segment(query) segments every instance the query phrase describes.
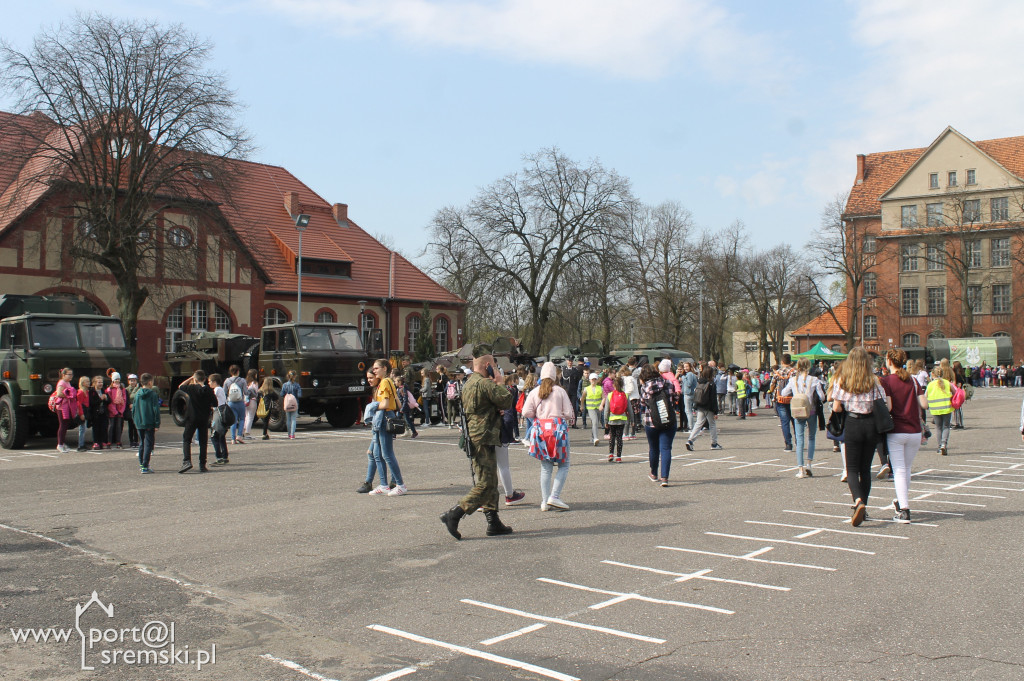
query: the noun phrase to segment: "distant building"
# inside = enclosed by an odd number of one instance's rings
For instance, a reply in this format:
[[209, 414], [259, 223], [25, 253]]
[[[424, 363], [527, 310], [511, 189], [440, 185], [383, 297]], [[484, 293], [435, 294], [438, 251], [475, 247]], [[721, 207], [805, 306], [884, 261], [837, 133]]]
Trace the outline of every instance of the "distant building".
[[[761, 353], [762, 349], [756, 333], [736, 331], [732, 335], [732, 362], [744, 368], [761, 368]], [[791, 332], [783, 335], [782, 348], [782, 353], [795, 352], [796, 338]], [[776, 362], [775, 355], [770, 354], [772, 363]]]
[[[155, 271], [142, 272], [142, 282], [160, 290], [141, 308], [136, 333], [140, 369], [159, 373], [163, 354], [200, 331], [230, 331], [258, 336], [262, 325], [294, 320], [297, 310], [299, 237], [293, 217], [305, 213], [311, 217], [302, 237], [302, 321], [357, 323], [366, 337], [373, 329], [383, 329], [385, 350], [413, 351], [418, 333], [431, 333], [439, 352], [460, 347], [466, 302], [437, 283], [402, 256], [382, 245], [349, 217], [347, 204], [329, 203], [282, 167], [231, 159], [230, 169], [237, 181], [233, 205], [220, 205], [218, 220], [198, 217], [185, 206], [161, 212], [158, 231], [145, 237], [156, 241]], [[4, 152], [16, 152], [25, 139], [0, 135], [0, 168], [0, 290], [6, 293], [66, 295], [86, 300], [101, 314], [117, 314], [114, 281], [109, 275], [75, 272], [67, 248], [73, 230], [89, 230], [88, 223], [74, 217], [74, 194], [57, 183], [27, 187], [21, 175], [26, 165], [14, 166]], [[185, 276], [171, 280], [161, 266], [168, 249], [194, 250], [194, 268]], [[423, 303], [430, 304], [431, 328], [422, 328]], [[32, 124], [55, 126], [48, 118], [33, 113]], [[0, 113], [0, 122], [11, 120], [13, 114]]]
[[868, 298], [863, 327], [864, 343], [868, 350], [881, 353], [891, 346], [922, 347], [929, 338], [976, 336], [1009, 336], [1018, 352], [1024, 348], [1024, 317], [1012, 314], [1014, 301], [1024, 290], [1021, 261], [1024, 184], [1024, 136], [974, 142], [952, 128], [947, 128], [928, 147], [858, 155], [856, 176], [843, 217], [848, 229], [860, 235], [854, 247], [877, 253], [874, 266], [861, 291], [847, 290], [848, 299]]
[[[793, 354], [805, 352], [813, 347], [819, 342], [834, 351], [845, 353], [850, 349], [846, 347], [846, 335], [843, 327], [849, 328], [850, 320], [850, 308], [845, 300], [834, 307], [832, 313], [826, 311], [802, 326], [792, 331], [796, 349]], [[842, 327], [837, 319], [843, 323]]]

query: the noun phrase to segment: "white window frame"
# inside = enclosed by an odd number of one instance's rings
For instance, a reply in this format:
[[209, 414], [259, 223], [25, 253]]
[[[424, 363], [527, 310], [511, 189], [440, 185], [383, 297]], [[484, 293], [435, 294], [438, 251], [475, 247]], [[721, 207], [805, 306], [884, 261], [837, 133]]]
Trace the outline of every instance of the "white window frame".
[[184, 329], [185, 309], [184, 302], [172, 308], [168, 314], [167, 323], [165, 330], [165, 339], [166, 345], [165, 352], [175, 352], [180, 344], [184, 339]]

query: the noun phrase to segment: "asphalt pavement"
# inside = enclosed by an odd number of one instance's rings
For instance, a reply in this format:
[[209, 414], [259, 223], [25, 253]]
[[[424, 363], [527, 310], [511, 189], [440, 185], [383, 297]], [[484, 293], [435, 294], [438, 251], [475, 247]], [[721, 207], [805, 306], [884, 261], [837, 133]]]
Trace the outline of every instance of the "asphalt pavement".
[[745, 421], [720, 417], [722, 451], [711, 451], [707, 435], [688, 453], [677, 435], [669, 488], [648, 481], [646, 440], [627, 441], [623, 463], [608, 463], [606, 442], [594, 447], [587, 430], [572, 430], [572, 464], [563, 497], [571, 511], [539, 511], [539, 463], [515, 446], [510, 455], [515, 486], [527, 492], [525, 501], [500, 513], [515, 534], [488, 539], [482, 513], [462, 521], [463, 541], [451, 539], [437, 518], [470, 487], [469, 461], [457, 447], [457, 431], [437, 426], [395, 443], [408, 494], [399, 498], [355, 493], [366, 472], [368, 432], [301, 421], [297, 440], [278, 435], [232, 447], [229, 466], [179, 475], [180, 428], [161, 430], [151, 475], [141, 475], [133, 452], [126, 450], [59, 454], [47, 440], [15, 453], [0, 450], [0, 679], [237, 679], [362, 681], [496, 679], [622, 680], [701, 679], [1017, 679], [1024, 676], [1019, 538], [1024, 528], [1024, 447], [1017, 426], [1024, 389], [981, 389], [965, 408], [966, 430], [952, 432], [948, 457], [923, 447], [914, 464], [912, 525], [891, 523], [892, 480], [874, 482], [868, 520], [857, 529], [848, 524], [850, 492], [839, 480], [840, 460], [820, 433], [812, 478], [796, 479], [794, 455], [784, 452], [778, 421], [765, 409]]

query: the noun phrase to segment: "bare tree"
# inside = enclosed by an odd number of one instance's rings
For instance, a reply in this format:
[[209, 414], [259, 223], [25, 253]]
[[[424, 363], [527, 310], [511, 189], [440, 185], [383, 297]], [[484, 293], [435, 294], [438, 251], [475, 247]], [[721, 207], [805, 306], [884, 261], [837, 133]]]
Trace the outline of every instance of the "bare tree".
[[[530, 352], [541, 352], [547, 326], [552, 316], [552, 302], [565, 274], [591, 250], [611, 223], [624, 218], [632, 198], [628, 181], [595, 160], [584, 166], [568, 158], [555, 147], [526, 156], [523, 170], [509, 175], [483, 189], [463, 212], [464, 220], [453, 223], [452, 239], [464, 243], [475, 260], [474, 269], [483, 270], [487, 277], [519, 292], [530, 311]], [[441, 242], [430, 246], [434, 251], [445, 246]]]
[[231, 174], [224, 169], [223, 158], [243, 156], [249, 150], [250, 138], [233, 120], [239, 107], [221, 75], [206, 69], [212, 47], [178, 25], [163, 28], [155, 23], [119, 20], [90, 13], [37, 36], [30, 51], [21, 53], [5, 41], [0, 43], [0, 87], [15, 97], [18, 117], [10, 117], [4, 135], [17, 135], [24, 142], [14, 158], [4, 159], [24, 169], [8, 194], [11, 206], [42, 190], [65, 189], [78, 224], [64, 250], [78, 272], [113, 275], [120, 316], [128, 328], [134, 327], [140, 310], [162, 278], [194, 275], [198, 243], [184, 232], [169, 230], [159, 239], [165, 209], [185, 207], [191, 216], [206, 216], [212, 225], [224, 220], [216, 205], [231, 201]]
[[464, 237], [469, 228], [467, 215], [463, 209], [450, 206], [437, 210], [429, 228], [431, 239], [427, 247], [429, 261], [428, 272], [439, 280], [441, 284], [467, 302], [464, 327], [466, 338], [475, 338], [479, 324], [493, 306], [485, 292], [488, 282], [485, 264], [479, 253]]

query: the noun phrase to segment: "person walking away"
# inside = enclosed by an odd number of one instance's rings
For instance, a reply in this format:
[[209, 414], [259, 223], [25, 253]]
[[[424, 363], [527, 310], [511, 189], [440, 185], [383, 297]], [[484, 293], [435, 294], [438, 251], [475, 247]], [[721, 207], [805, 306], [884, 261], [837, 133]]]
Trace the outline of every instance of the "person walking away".
[[227, 447], [227, 435], [229, 428], [225, 423], [224, 411], [230, 411], [232, 416], [236, 414], [233, 408], [228, 405], [226, 393], [222, 384], [223, 379], [221, 375], [216, 373], [210, 375], [207, 380], [209, 387], [213, 390], [216, 402], [216, 408], [211, 425], [211, 432], [210, 436], [214, 445], [215, 459], [212, 465], [219, 466], [225, 465], [230, 461]]
[[511, 374], [505, 377], [504, 384], [512, 397], [512, 406], [502, 411], [501, 416], [500, 443], [495, 449], [497, 473], [500, 486], [504, 493], [506, 507], [513, 505], [525, 498], [525, 491], [514, 489], [509, 461], [509, 444], [517, 442], [518, 414], [515, 406], [519, 397], [518, 382], [518, 376]]
[[620, 375], [623, 379], [623, 391], [627, 397], [629, 408], [628, 430], [624, 436], [624, 440], [636, 440], [636, 434], [641, 430], [641, 406], [639, 388], [639, 382], [628, 365], [620, 371]]
[[[797, 363], [796, 372], [782, 389], [781, 395], [791, 397], [790, 412], [793, 419], [796, 446], [797, 478], [813, 477], [812, 469], [814, 454], [818, 411], [825, 400], [825, 396], [820, 379], [809, 374], [811, 364], [809, 358], [800, 358]], [[805, 444], [807, 453], [805, 458]]]
[[471, 456], [475, 485], [458, 503], [439, 517], [453, 538], [462, 539], [458, 527], [462, 518], [482, 508], [487, 519], [486, 535], [491, 536], [510, 534], [512, 529], [501, 522], [498, 511], [498, 487], [495, 448], [500, 444], [501, 412], [512, 406], [512, 396], [502, 383], [489, 346], [477, 345], [474, 349], [473, 372], [462, 388], [462, 407], [466, 417], [467, 431], [464, 435]]
[[579, 408], [579, 396], [584, 379], [584, 372], [586, 368], [586, 363], [584, 359], [578, 359], [574, 368], [569, 360], [568, 367], [564, 373], [566, 381], [563, 388], [572, 399], [574, 410], [574, 418], [572, 427], [577, 428], [581, 410], [583, 413], [583, 425], [586, 426], [586, 411]]
[[245, 394], [246, 403], [245, 418], [243, 429], [243, 439], [252, 439], [251, 430], [256, 418], [256, 413], [259, 401], [259, 388], [260, 388], [257, 369], [250, 369], [246, 375], [245, 381], [246, 385]]
[[791, 355], [785, 352], [782, 357], [782, 365], [773, 373], [770, 391], [773, 395], [776, 413], [779, 418], [785, 444], [783, 452], [794, 452], [791, 432], [792, 417], [789, 405], [792, 397], [785, 397], [781, 395], [782, 388], [788, 383], [794, 372], [791, 362]]
[[738, 378], [735, 370], [731, 369], [728, 372], [727, 396], [729, 415], [736, 416], [738, 412], [737, 397], [737, 384]]
[[298, 408], [298, 401], [302, 395], [302, 390], [297, 381], [297, 373], [293, 370], [288, 372], [286, 381], [282, 386], [281, 393], [283, 410], [285, 415], [288, 437], [290, 439], [295, 439], [295, 434], [297, 422]]
[[541, 462], [540, 482], [541, 492], [540, 511], [546, 511], [550, 509], [569, 510], [569, 506], [561, 498], [568, 475], [570, 462], [569, 456], [568, 430], [575, 416], [574, 401], [557, 382], [558, 373], [554, 363], [549, 361], [542, 366], [540, 385], [528, 395], [522, 413], [533, 422], [527, 436], [531, 455]]
[[82, 376], [79, 380], [79, 386], [76, 397], [79, 404], [79, 412], [80, 418], [78, 428], [78, 444], [77, 451], [82, 452], [87, 450], [86, 437], [86, 432], [89, 426], [90, 410], [89, 394], [91, 385], [91, 378], [87, 376]]
[[224, 381], [223, 388], [228, 406], [233, 412], [235, 419], [230, 428], [230, 433], [232, 444], [244, 444], [245, 423], [247, 404], [246, 392], [247, 388], [245, 379], [240, 376], [240, 366], [232, 365], [229, 369], [230, 377]]
[[209, 427], [212, 414], [217, 405], [217, 398], [212, 389], [207, 385], [207, 377], [205, 371], [197, 370], [191, 377], [180, 384], [179, 389], [185, 392], [188, 397], [182, 440], [183, 446], [183, 461], [178, 473], [184, 473], [193, 468], [191, 453], [192, 438], [198, 436], [199, 458], [199, 473], [207, 472], [207, 449], [209, 437]]
[[694, 371], [693, 365], [689, 362], [683, 362], [683, 374], [679, 379], [680, 389], [683, 399], [683, 410], [685, 413], [688, 429], [692, 427], [695, 421], [695, 412], [693, 404], [693, 395], [697, 386], [697, 375]]
[[262, 440], [270, 440], [268, 431], [271, 414], [278, 402], [279, 398], [274, 388], [273, 380], [268, 376], [264, 380], [258, 391], [256, 399], [256, 406], [254, 419], [261, 419], [263, 423], [263, 427]]
[[420, 396], [422, 400], [422, 419], [421, 428], [430, 428], [432, 425], [432, 420], [431, 409], [434, 398], [434, 384], [430, 376], [430, 372], [426, 367], [420, 370]]
[[647, 408], [644, 414], [644, 425], [649, 447], [649, 479], [660, 483], [662, 487], [667, 487], [670, 473], [672, 442], [674, 438], [676, 426], [673, 407], [675, 394], [673, 384], [662, 377], [656, 368], [650, 364], [645, 366], [641, 373], [641, 399]]
[[937, 433], [937, 452], [946, 457], [952, 414], [953, 373], [947, 361], [947, 365], [938, 364], [933, 368], [932, 379], [927, 385], [926, 394], [928, 409], [931, 413]]
[[415, 427], [414, 421], [412, 404], [415, 403], [405, 381], [404, 377], [399, 376], [394, 379], [399, 402], [399, 412], [402, 416], [407, 428], [407, 433], [413, 440], [418, 436], [418, 432]]
[[128, 384], [125, 390], [127, 398], [126, 402], [125, 419], [128, 424], [129, 436], [129, 447], [134, 449], [139, 446], [138, 432], [133, 418], [134, 398], [138, 390], [140, 389], [139, 378], [136, 374], [130, 373], [127, 378]]
[[105, 378], [101, 375], [95, 375], [92, 380], [92, 386], [89, 392], [89, 419], [92, 426], [93, 436], [93, 450], [101, 450], [108, 446], [107, 441], [109, 436], [108, 431], [108, 422], [107, 409], [109, 398], [105, 390]]
[[[954, 385], [965, 391], [966, 397], [969, 400], [973, 391], [973, 387], [968, 389], [968, 382], [962, 364], [958, 361], [954, 361], [952, 366], [954, 377]], [[963, 420], [963, 404], [961, 407], [954, 409], [952, 419], [951, 429], [964, 429]]]
[[138, 455], [141, 474], [149, 474], [153, 472], [150, 466], [151, 458], [155, 442], [155, 435], [161, 424], [159, 394], [153, 387], [154, 377], [148, 373], [142, 373], [141, 382], [135, 393], [131, 411], [133, 422], [138, 434]]
[[57, 444], [56, 450], [61, 453], [67, 453], [69, 449], [66, 444], [66, 434], [72, 424], [77, 424], [80, 416], [79, 405], [77, 397], [77, 391], [73, 384], [73, 370], [69, 368], [62, 368], [61, 377], [54, 390], [55, 395], [54, 400], [55, 413], [58, 419]]
[[886, 397], [872, 369], [872, 359], [862, 347], [854, 347], [838, 372], [830, 398], [833, 402], [833, 410], [846, 411], [847, 415], [844, 431], [846, 458], [847, 481], [853, 501], [852, 525], [859, 526], [865, 518], [871, 483], [871, 464], [877, 441], [880, 436], [875, 426], [872, 410], [874, 400]]
[[115, 371], [110, 375], [111, 384], [106, 391], [109, 400], [107, 405], [108, 425], [108, 435], [107, 439], [108, 447], [122, 448], [121, 442], [127, 399], [126, 391], [121, 383], [121, 375]]
[[907, 359], [904, 351], [893, 348], [886, 353], [886, 363], [890, 374], [880, 379], [893, 420], [894, 429], [886, 435], [888, 446], [888, 454], [897, 498], [893, 500], [895, 514], [893, 520], [902, 524], [910, 523], [909, 490], [913, 460], [921, 445], [922, 435], [920, 408], [927, 403], [921, 388], [904, 367]]
[[719, 404], [717, 413], [721, 413], [725, 411], [727, 407], [727, 395], [729, 380], [729, 376], [725, 370], [713, 366], [714, 373], [714, 384], [716, 389], [717, 397]]
[[754, 408], [760, 408], [760, 401], [759, 397], [760, 393], [760, 388], [759, 371], [754, 371], [750, 372], [749, 385], [749, 395], [753, 403], [750, 410], [750, 415], [754, 415]]
[[598, 384], [599, 377], [597, 373], [591, 373], [589, 376], [589, 385], [583, 389], [583, 394], [581, 400], [581, 405], [589, 416], [591, 421], [591, 437], [595, 446], [599, 446], [600, 442], [601, 415], [600, 409], [604, 395], [603, 388]]
[[621, 463], [622, 459], [623, 434], [628, 418], [629, 401], [624, 390], [624, 377], [616, 376], [613, 380], [612, 391], [604, 397], [605, 403], [601, 407], [607, 409], [610, 434], [608, 460]]
[[387, 469], [381, 477], [382, 484], [369, 493], [373, 495], [402, 496], [408, 491], [401, 473], [394, 450], [394, 441], [395, 435], [387, 430], [385, 420], [396, 417], [399, 404], [399, 400], [396, 385], [389, 375], [390, 364], [384, 359], [377, 359], [372, 367], [378, 382], [373, 398], [377, 404], [377, 409], [383, 413], [380, 421], [373, 420], [380, 425], [373, 433], [375, 445], [379, 450], [385, 466], [391, 472], [391, 476], [395, 483], [395, 487], [391, 488], [383, 483], [387, 474]]
[[706, 366], [702, 368], [694, 394], [693, 403], [695, 414], [694, 422], [685, 444], [687, 451], [693, 451], [693, 445], [696, 439], [701, 436], [705, 427], [709, 430], [712, 439], [711, 450], [718, 450], [724, 449], [719, 443], [719, 434], [717, 423], [720, 404], [715, 384], [715, 369], [711, 366]]

